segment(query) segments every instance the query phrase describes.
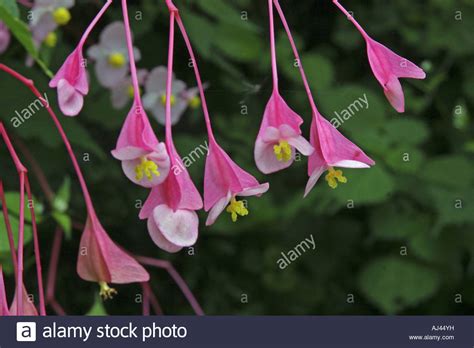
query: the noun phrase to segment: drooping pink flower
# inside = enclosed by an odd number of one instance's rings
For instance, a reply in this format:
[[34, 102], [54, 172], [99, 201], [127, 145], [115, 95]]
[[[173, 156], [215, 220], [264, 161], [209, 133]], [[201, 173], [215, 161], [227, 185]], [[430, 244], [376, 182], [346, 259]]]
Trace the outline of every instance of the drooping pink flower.
[[211, 141], [205, 167], [204, 188], [204, 203], [205, 211], [210, 211], [205, 225], [212, 225], [218, 217], [224, 210], [231, 214], [231, 218], [235, 222], [239, 216], [245, 216], [249, 213], [247, 208], [242, 201], [237, 201], [235, 197], [260, 196], [269, 189], [269, 183], [260, 184], [253, 176], [246, 172], [235, 163], [215, 141]]
[[388, 48], [367, 36], [365, 36], [369, 61], [370, 65], [375, 76], [383, 88], [386, 96], [392, 106], [400, 113], [404, 112], [405, 108], [405, 102], [404, 93], [399, 78], [406, 78], [423, 79], [427, 76], [423, 70], [413, 63], [395, 53]]
[[260, 171], [266, 174], [272, 173], [288, 167], [292, 164], [295, 158], [295, 148], [304, 155], [308, 156], [312, 154], [314, 150], [310, 143], [302, 136], [300, 127], [303, 122], [302, 118], [289, 107], [277, 91], [274, 91], [266, 107], [255, 145], [254, 155], [256, 164]]
[[108, 283], [123, 284], [138, 282], [145, 282], [149, 280], [149, 275], [145, 269], [133, 258], [112, 241], [104, 229], [95, 215], [90, 213], [87, 220], [86, 225], [81, 238], [77, 264], [77, 271], [80, 277], [87, 281], [97, 282], [100, 286], [100, 295], [105, 299], [113, 297], [116, 291], [109, 287]]
[[170, 154], [171, 170], [166, 180], [160, 185], [153, 188], [140, 213], [140, 219], [148, 219], [148, 231], [155, 244], [164, 250], [170, 252], [176, 252], [180, 250], [184, 247], [188, 247], [194, 245], [198, 237], [199, 220], [196, 211], [202, 209], [203, 205], [202, 199], [171, 140], [167, 146], [168, 153]]
[[54, 77], [50, 82], [49, 87], [58, 89], [58, 101], [61, 111], [67, 116], [77, 116], [82, 109], [84, 102], [84, 96], [88, 94], [89, 88], [86, 67], [86, 63], [83, 57], [83, 47], [89, 35], [99, 20], [111, 4], [112, 0], [107, 1], [89, 25], [83, 34], [80, 41], [75, 49], [68, 57]]
[[352, 168], [368, 168], [376, 163], [371, 159], [358, 147], [346, 138], [328, 121], [316, 111], [311, 126], [310, 140], [315, 150], [313, 154], [309, 157], [308, 166], [308, 174], [310, 177], [307, 184], [304, 196], [308, 195], [317, 182], [321, 175], [326, 171], [328, 172], [325, 178], [331, 188], [336, 188], [339, 183], [346, 183], [347, 179], [339, 169], [333, 167]]
[[8, 47], [11, 39], [11, 35], [10, 32], [3, 22], [0, 21], [0, 54], [4, 53]]
[[398, 55], [385, 46], [371, 38], [354, 18], [337, 0], [333, 0], [334, 4], [339, 8], [356, 27], [366, 41], [368, 57], [371, 68], [376, 78], [383, 88], [386, 96], [392, 106], [400, 113], [404, 112], [405, 108], [404, 92], [400, 83], [399, 78], [406, 78], [423, 79], [427, 76], [422, 69], [410, 61]]
[[82, 54], [82, 50], [78, 47], [71, 53], [53, 79], [50, 81], [49, 86], [58, 90], [58, 101], [61, 111], [67, 116], [77, 116], [82, 109], [84, 102], [84, 96], [88, 94], [89, 88], [87, 74], [85, 67], [85, 62]]
[[6, 294], [5, 285], [3, 275], [3, 270], [1, 264], [0, 266], [0, 316], [7, 316], [9, 315], [9, 311]]
[[112, 151], [112, 155], [117, 159], [121, 161], [123, 170], [126, 176], [133, 182], [144, 187], [150, 188], [160, 184], [165, 180], [168, 175], [170, 167], [170, 161], [165, 144], [159, 142], [139, 101], [135, 101], [126, 119], [120, 134], [115, 150]]
[[[33, 302], [30, 298], [27, 292], [25, 287], [23, 286], [22, 292], [22, 296], [23, 308], [21, 315], [28, 316], [38, 316], [38, 313], [36, 308]], [[11, 305], [10, 307], [9, 314], [13, 316], [14, 316], [18, 315], [17, 306], [17, 293], [15, 290], [15, 295]]]

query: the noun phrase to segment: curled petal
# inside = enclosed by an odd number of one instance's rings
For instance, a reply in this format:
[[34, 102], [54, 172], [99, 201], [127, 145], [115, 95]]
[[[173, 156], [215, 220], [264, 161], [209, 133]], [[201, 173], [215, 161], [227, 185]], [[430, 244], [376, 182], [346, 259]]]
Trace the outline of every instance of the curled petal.
[[230, 202], [232, 196], [230, 192], [226, 196], [220, 199], [212, 208], [209, 212], [206, 222], [206, 226], [209, 226], [213, 224], [224, 210]]

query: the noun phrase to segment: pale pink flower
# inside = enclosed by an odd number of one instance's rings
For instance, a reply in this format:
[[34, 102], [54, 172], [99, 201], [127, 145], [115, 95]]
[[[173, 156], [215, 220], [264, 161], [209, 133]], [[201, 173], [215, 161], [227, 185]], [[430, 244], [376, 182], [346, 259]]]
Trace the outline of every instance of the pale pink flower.
[[[127, 53], [127, 45], [125, 33], [125, 28], [123, 22], [117, 21], [106, 26], [100, 35], [99, 43], [89, 48], [87, 55], [95, 61], [95, 70], [99, 83], [105, 87], [112, 88], [122, 81], [126, 77], [129, 72], [129, 57]], [[140, 51], [134, 47], [134, 56], [136, 61], [140, 60]]]
[[307, 184], [304, 196], [308, 195], [317, 182], [321, 175], [326, 171], [329, 171], [325, 178], [331, 188], [336, 188], [339, 183], [346, 183], [347, 179], [339, 169], [333, 167], [354, 168], [369, 168], [376, 163], [371, 159], [358, 147], [346, 138], [328, 121], [316, 111], [311, 126], [310, 140], [315, 150], [308, 160], [308, 174], [310, 177]]
[[[151, 112], [154, 117], [160, 124], [165, 125], [165, 116], [166, 112], [165, 108], [166, 94], [167, 67], [161, 67], [154, 68], [150, 73], [145, 84], [145, 92], [143, 98], [143, 104], [145, 108]], [[171, 102], [171, 124], [173, 125], [178, 122], [188, 106], [188, 99], [184, 97], [186, 90], [186, 85], [182, 80], [177, 80], [173, 74]]]
[[77, 271], [80, 277], [87, 281], [97, 282], [100, 286], [100, 294], [105, 299], [113, 297], [116, 291], [108, 286], [109, 283], [122, 284], [138, 282], [147, 282], [149, 279], [149, 275], [145, 269], [131, 256], [113, 242], [98, 220], [94, 213], [90, 213], [87, 220], [86, 225], [81, 238], [77, 264]]
[[85, 67], [85, 62], [82, 54], [82, 50], [79, 46], [68, 57], [63, 65], [50, 82], [49, 86], [58, 90], [58, 101], [61, 111], [67, 116], [76, 116], [82, 109], [84, 102], [84, 96], [88, 94], [89, 88], [87, 74]]
[[235, 222], [239, 216], [246, 216], [249, 212], [244, 202], [235, 200], [237, 196], [245, 197], [250, 196], [260, 196], [269, 189], [269, 183], [260, 184], [253, 176], [246, 172], [235, 163], [215, 141], [211, 140], [205, 167], [204, 188], [204, 203], [205, 211], [210, 211], [205, 225], [210, 225], [214, 223], [220, 214], [225, 210], [231, 214], [231, 218]]
[[136, 101], [133, 105], [122, 128], [116, 147], [112, 152], [113, 156], [122, 162], [122, 167], [125, 174], [131, 181], [141, 186], [149, 188], [160, 184], [167, 178], [170, 168], [170, 159], [167, 153], [165, 144], [159, 142], [140, 103]]
[[[133, 98], [134, 94], [133, 82], [131, 76], [127, 76], [110, 89], [111, 93], [111, 100], [112, 106], [116, 109], [121, 109], [125, 107]], [[148, 71], [145, 69], [141, 69], [137, 71], [138, 82], [140, 86], [143, 85], [148, 75]]]
[[254, 154], [256, 164], [260, 171], [266, 174], [272, 173], [288, 167], [292, 164], [295, 158], [296, 149], [304, 155], [308, 156], [312, 154], [314, 150], [310, 143], [302, 136], [300, 127], [303, 122], [302, 118], [292, 110], [289, 107], [277, 91], [274, 91], [266, 107], [259, 133], [256, 140]]
[[171, 170], [166, 180], [160, 185], [153, 188], [140, 213], [140, 219], [148, 219], [148, 231], [155, 244], [164, 250], [170, 252], [176, 252], [180, 250], [184, 247], [188, 247], [194, 245], [198, 237], [199, 220], [195, 211], [202, 209], [203, 205], [201, 197], [171, 140], [167, 145], [167, 149], [171, 160]]
[[11, 37], [10, 31], [8, 29], [4, 24], [4, 23], [0, 21], [0, 54], [3, 54], [6, 50], [8, 47], [10, 43]]

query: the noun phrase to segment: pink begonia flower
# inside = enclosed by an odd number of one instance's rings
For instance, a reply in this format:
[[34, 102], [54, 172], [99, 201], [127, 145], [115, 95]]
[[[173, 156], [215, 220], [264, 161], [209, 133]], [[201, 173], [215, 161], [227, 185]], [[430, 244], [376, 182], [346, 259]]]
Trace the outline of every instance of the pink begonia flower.
[[[38, 313], [36, 308], [34, 304], [31, 300], [27, 292], [25, 287], [23, 286], [22, 292], [23, 308], [22, 315], [29, 316], [38, 316]], [[9, 313], [12, 317], [18, 315], [17, 308], [17, 293], [15, 290], [15, 294], [12, 303], [10, 307]]]
[[123, 284], [138, 282], [147, 282], [149, 279], [149, 275], [145, 269], [132, 257], [113, 242], [101, 225], [95, 214], [89, 214], [84, 231], [81, 238], [77, 264], [77, 271], [80, 277], [87, 281], [97, 282], [100, 287], [100, 295], [105, 299], [111, 298], [116, 294], [115, 290], [109, 287], [108, 283]]
[[[165, 116], [166, 88], [167, 68], [161, 66], [152, 70], [149, 75], [145, 84], [145, 92], [143, 98], [143, 104], [145, 108], [151, 112], [154, 117], [160, 124], [165, 125]], [[188, 101], [183, 96], [186, 90], [186, 85], [183, 81], [177, 80], [173, 74], [172, 92], [171, 101], [171, 121], [173, 126], [178, 122], [188, 106]]]
[[354, 18], [337, 0], [333, 0], [334, 4], [339, 8], [356, 27], [366, 41], [368, 57], [371, 68], [376, 78], [383, 88], [386, 96], [390, 103], [397, 111], [401, 113], [405, 111], [405, 106], [404, 93], [399, 78], [403, 78], [424, 79], [426, 76], [425, 72], [419, 67], [405, 58], [398, 55], [385, 46], [371, 38]]
[[231, 214], [232, 221], [236, 221], [239, 216], [245, 216], [249, 213], [243, 201], [237, 201], [235, 197], [260, 196], [269, 189], [269, 183], [260, 184], [253, 176], [246, 172], [235, 163], [215, 141], [211, 141], [205, 167], [204, 186], [204, 203], [205, 211], [210, 211], [205, 225], [210, 225], [214, 223], [218, 217], [224, 210]]
[[311, 126], [310, 140], [315, 150], [308, 160], [308, 174], [310, 177], [307, 184], [304, 196], [308, 195], [317, 182], [321, 175], [326, 171], [328, 171], [325, 179], [330, 187], [334, 189], [338, 186], [338, 183], [346, 183], [347, 179], [339, 169], [334, 169], [334, 167], [353, 168], [369, 168], [376, 163], [371, 159], [358, 147], [346, 138], [328, 121], [316, 111]]
[[135, 101], [126, 119], [120, 134], [116, 147], [112, 152], [113, 156], [122, 162], [122, 167], [125, 174], [131, 181], [141, 186], [149, 188], [160, 184], [167, 178], [170, 168], [170, 159], [167, 153], [165, 144], [159, 142], [140, 103]]
[[295, 158], [295, 148], [304, 155], [308, 156], [312, 154], [314, 150], [310, 143], [302, 136], [300, 127], [303, 122], [302, 118], [292, 110], [289, 107], [277, 91], [274, 91], [266, 107], [258, 136], [256, 141], [254, 154], [256, 163], [259, 170], [266, 174], [272, 173], [288, 167], [292, 164]]
[[[77, 46], [74, 50], [68, 57], [54, 77], [50, 82], [49, 86], [58, 90], [58, 101], [61, 111], [67, 116], [77, 116], [82, 109], [84, 102], [84, 97], [89, 91], [88, 79], [86, 69], [86, 62], [83, 57], [83, 48], [86, 41], [92, 30], [111, 4], [113, 0], [108, 0], [100, 10], [84, 32]], [[47, 3], [68, 0], [43, 0], [42, 3]]]
[[148, 219], [148, 230], [151, 237], [155, 244], [164, 250], [172, 253], [177, 252], [183, 248], [191, 246], [196, 243], [198, 236], [199, 219], [195, 211], [202, 209], [203, 205], [202, 199], [171, 140], [168, 144], [167, 149], [171, 159], [171, 170], [166, 180], [160, 185], [153, 188], [139, 215], [141, 219]]
[[3, 54], [6, 50], [8, 47], [10, 43], [11, 37], [10, 31], [8, 29], [4, 24], [4, 23], [0, 21], [0, 54]]
[[82, 109], [84, 102], [84, 96], [88, 94], [89, 89], [88, 80], [81, 48], [79, 47], [72, 52], [63, 65], [50, 82], [49, 86], [58, 90], [58, 100], [61, 111], [67, 116], [76, 116]]
[[0, 267], [0, 317], [3, 316], [8, 316], [9, 314], [9, 310], [7, 301], [5, 285], [3, 275], [3, 270], [1, 264]]
[[396, 54], [388, 48], [367, 36], [365, 36], [369, 61], [370, 65], [375, 76], [383, 88], [386, 96], [390, 103], [397, 111], [401, 113], [405, 111], [405, 102], [404, 93], [399, 78], [405, 78], [424, 79], [426, 76], [425, 72], [415, 64]]
[[[105, 87], [112, 88], [122, 81], [126, 77], [129, 72], [129, 57], [127, 53], [127, 46], [124, 23], [120, 21], [116, 21], [106, 26], [100, 35], [99, 43], [89, 48], [87, 55], [95, 61], [95, 70], [99, 83]], [[140, 51], [134, 47], [134, 56], [136, 61], [140, 60]]]
[[[133, 99], [134, 95], [134, 90], [131, 76], [127, 76], [118, 83], [113, 87], [111, 89], [111, 100], [112, 106], [116, 109], [122, 109], [127, 105], [129, 101]], [[140, 85], [143, 85], [148, 75], [148, 71], [145, 69], [141, 69], [137, 71], [138, 81]]]

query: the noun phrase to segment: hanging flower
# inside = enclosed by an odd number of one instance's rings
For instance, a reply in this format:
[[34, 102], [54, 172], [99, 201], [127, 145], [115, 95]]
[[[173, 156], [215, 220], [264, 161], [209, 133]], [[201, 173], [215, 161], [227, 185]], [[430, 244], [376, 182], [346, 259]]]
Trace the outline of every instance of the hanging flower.
[[296, 149], [304, 155], [308, 156], [312, 154], [314, 150], [310, 143], [302, 136], [300, 127], [303, 122], [300, 116], [293, 111], [289, 107], [276, 90], [272, 95], [266, 107], [258, 136], [256, 141], [254, 154], [256, 163], [260, 171], [266, 174], [272, 173], [288, 167], [292, 164], [295, 158]]
[[79, 47], [72, 52], [63, 65], [51, 81], [50, 81], [49, 86], [58, 90], [58, 101], [61, 111], [67, 116], [76, 116], [82, 109], [84, 102], [84, 96], [88, 94], [89, 88], [87, 74], [85, 67], [85, 62], [83, 57], [81, 48]]
[[376, 78], [383, 88], [386, 96], [392, 106], [400, 113], [404, 112], [405, 108], [404, 92], [400, 83], [399, 78], [406, 78], [423, 79], [427, 76], [424, 71], [416, 65], [408, 60], [396, 54], [388, 48], [371, 38], [354, 18], [337, 0], [333, 0], [333, 3], [342, 11], [358, 30], [366, 41], [369, 63]]
[[[150, 72], [145, 85], [145, 93], [143, 97], [143, 104], [146, 109], [150, 111], [155, 118], [160, 124], [165, 125], [165, 117], [166, 89], [167, 67], [157, 67]], [[189, 98], [186, 92], [186, 85], [183, 81], [177, 80], [173, 74], [171, 102], [171, 118], [172, 126], [178, 122], [188, 106]]]
[[224, 151], [215, 141], [211, 141], [205, 167], [204, 188], [204, 203], [205, 211], [210, 211], [205, 225], [212, 225], [220, 214], [225, 210], [230, 214], [233, 222], [237, 222], [238, 216], [247, 216], [249, 212], [243, 201], [238, 201], [236, 197], [260, 196], [270, 188], [268, 183], [261, 184], [251, 175], [239, 167]]
[[308, 174], [310, 177], [307, 184], [305, 192], [306, 197], [315, 185], [322, 174], [327, 171], [325, 179], [330, 187], [334, 189], [341, 183], [347, 183], [347, 178], [343, 175], [343, 171], [334, 167], [351, 168], [369, 168], [376, 163], [371, 159], [358, 147], [346, 138], [328, 121], [317, 112], [315, 112], [311, 126], [311, 131], [310, 140], [315, 150], [313, 154], [309, 157], [308, 166]]
[[122, 161], [122, 167], [125, 174], [131, 181], [144, 187], [150, 188], [160, 184], [165, 180], [168, 175], [170, 167], [170, 159], [166, 150], [165, 144], [159, 142], [155, 135], [147, 117], [140, 103], [136, 101], [133, 105], [122, 128], [117, 144], [116, 149], [112, 151], [112, 155], [117, 159]]
[[[38, 313], [36, 308], [33, 302], [30, 298], [27, 292], [25, 287], [23, 286], [22, 292], [22, 296], [23, 308], [21, 315], [28, 316], [38, 316]], [[12, 302], [11, 307], [10, 305], [9, 315], [14, 316], [18, 315], [17, 306], [17, 294], [15, 290], [15, 295]]]
[[[89, 57], [95, 60], [95, 70], [99, 83], [105, 87], [112, 88], [125, 79], [129, 71], [129, 57], [127, 53], [127, 46], [125, 32], [124, 22], [116, 21], [105, 27], [100, 36], [99, 44], [90, 47], [87, 53]], [[140, 51], [134, 47], [134, 54], [137, 61], [140, 59]]]
[[[129, 101], [133, 99], [134, 95], [134, 90], [132, 81], [131, 76], [127, 76], [118, 83], [115, 86], [111, 88], [111, 98], [112, 106], [116, 109], [121, 109], [127, 105]], [[141, 69], [137, 71], [138, 81], [140, 85], [143, 85], [147, 77], [148, 73], [147, 69]]]
[[171, 170], [166, 180], [160, 185], [153, 188], [140, 213], [140, 219], [148, 219], [148, 231], [155, 244], [164, 250], [170, 252], [176, 252], [180, 250], [184, 247], [188, 247], [194, 245], [198, 237], [198, 230], [199, 220], [195, 211], [202, 209], [203, 205], [201, 197], [192, 180], [179, 155], [176, 150], [172, 141], [170, 141], [167, 147], [171, 162]]
[[149, 279], [149, 275], [145, 269], [132, 257], [113, 242], [108, 235], [94, 214], [89, 214], [81, 239], [77, 265], [77, 271], [80, 277], [87, 281], [97, 282], [100, 287], [100, 294], [103, 299], [108, 299], [113, 297], [117, 292], [109, 286], [110, 283], [119, 284], [124, 284], [138, 282], [147, 282]]
[[0, 54], [2, 54], [5, 52], [9, 45], [10, 44], [11, 36], [10, 32], [4, 23], [0, 21]]
[[386, 96], [390, 103], [397, 111], [401, 113], [405, 111], [405, 102], [404, 93], [399, 78], [403, 78], [424, 79], [426, 76], [425, 72], [415, 64], [396, 54], [388, 48], [367, 36], [365, 36], [369, 61], [370, 65], [375, 76], [383, 88]]

